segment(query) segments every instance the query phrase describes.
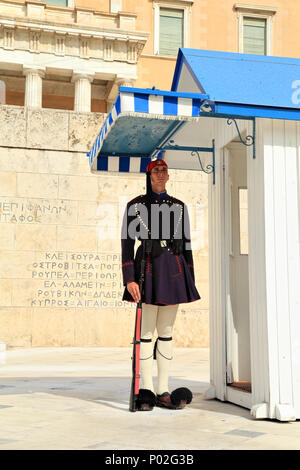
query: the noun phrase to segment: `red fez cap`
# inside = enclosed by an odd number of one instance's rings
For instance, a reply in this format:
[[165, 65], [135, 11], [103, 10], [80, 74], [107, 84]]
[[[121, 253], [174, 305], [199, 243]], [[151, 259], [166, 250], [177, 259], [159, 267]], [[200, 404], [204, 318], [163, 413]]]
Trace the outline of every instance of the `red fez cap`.
[[146, 172], [151, 172], [151, 171], [154, 167], [162, 165], [168, 168], [168, 166], [165, 161], [160, 159], [156, 159], [156, 160], [151, 161], [148, 165], [146, 169]]

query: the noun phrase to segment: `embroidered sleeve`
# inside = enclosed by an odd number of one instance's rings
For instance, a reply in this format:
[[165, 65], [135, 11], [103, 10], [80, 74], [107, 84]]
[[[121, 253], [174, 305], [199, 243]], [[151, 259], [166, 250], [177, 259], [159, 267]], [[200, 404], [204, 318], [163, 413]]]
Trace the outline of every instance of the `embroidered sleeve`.
[[135, 238], [133, 239], [129, 236], [128, 229], [132, 217], [128, 216], [128, 204], [127, 204], [124, 215], [123, 219], [121, 235], [121, 241], [122, 261], [122, 265], [123, 285], [126, 286], [127, 282], [131, 281], [135, 281], [134, 255]]

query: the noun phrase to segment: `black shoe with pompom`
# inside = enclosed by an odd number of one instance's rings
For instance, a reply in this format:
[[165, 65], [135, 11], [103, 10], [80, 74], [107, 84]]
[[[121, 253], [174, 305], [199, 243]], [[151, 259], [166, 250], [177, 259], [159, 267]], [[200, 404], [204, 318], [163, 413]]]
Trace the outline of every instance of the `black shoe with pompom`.
[[156, 397], [154, 393], [151, 390], [147, 389], [140, 389], [139, 392], [137, 403], [137, 409], [140, 411], [151, 411], [156, 404]]
[[171, 393], [166, 392], [160, 395], [157, 395], [156, 400], [156, 406], [162, 407], [170, 409], [183, 409], [187, 404], [191, 403], [193, 396], [191, 391], [184, 387], [182, 387], [175, 390]]

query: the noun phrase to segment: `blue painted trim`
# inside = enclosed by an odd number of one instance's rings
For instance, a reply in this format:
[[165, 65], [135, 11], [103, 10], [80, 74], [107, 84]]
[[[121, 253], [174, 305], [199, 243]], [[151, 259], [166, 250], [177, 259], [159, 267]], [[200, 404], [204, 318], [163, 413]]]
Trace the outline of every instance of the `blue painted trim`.
[[148, 94], [146, 95], [142, 93], [136, 93], [135, 91], [134, 96], [134, 106], [135, 112], [146, 113], [148, 114], [149, 112], [148, 98]]
[[[284, 108], [277, 108], [262, 106], [261, 107], [257, 106], [246, 105], [230, 103], [216, 103], [216, 112], [211, 114], [211, 116], [216, 117], [230, 117], [241, 118], [246, 117], [246, 119], [249, 119], [257, 117], [264, 118], [280, 119], [293, 120], [300, 121], [300, 109]], [[205, 116], [211, 113], [201, 113], [201, 115]]]
[[210, 98], [209, 95], [205, 94], [197, 93], [189, 93], [181, 92], [167, 91], [156, 89], [155, 90], [151, 89], [134, 88], [133, 86], [132, 88], [126, 87], [120, 87], [119, 90], [120, 93], [124, 92], [128, 93], [132, 93], [136, 94], [137, 93], [145, 95], [152, 95], [167, 96], [179, 98], [196, 98], [204, 100], [208, 100]]
[[[283, 119], [296, 121], [300, 121], [300, 108], [283, 108], [253, 104], [234, 103], [226, 102], [216, 102], [214, 112], [206, 112], [201, 111], [200, 116], [205, 117], [229, 118], [253, 120], [253, 136], [255, 139], [255, 118], [260, 118]], [[177, 116], [178, 108], [177, 101], [179, 97], [192, 99], [192, 116], [199, 116], [199, 106], [205, 95], [188, 93], [166, 92], [159, 90], [146, 90], [124, 87], [123, 90], [127, 90], [134, 91], [135, 106], [136, 112], [148, 113], [149, 109], [149, 94], [161, 94], [164, 98], [164, 113], [170, 115]], [[113, 115], [109, 113], [96, 139], [92, 148], [87, 154], [91, 166], [95, 157], [97, 160], [97, 166], [99, 170], [107, 171], [108, 159], [113, 154], [103, 154], [99, 153], [103, 143], [103, 139], [106, 132], [113, 120]], [[168, 144], [168, 139], [170, 140], [176, 130], [187, 121], [174, 121], [174, 125], [171, 126], [161, 140], [153, 148], [147, 155], [119, 154], [122, 158], [137, 157], [144, 159], [156, 155], [158, 149]], [[126, 172], [130, 165], [129, 160], [121, 162], [120, 171]], [[115, 105], [117, 115], [121, 113], [120, 102], [120, 96], [118, 96]], [[253, 156], [255, 159], [255, 144], [253, 147]], [[141, 90], [141, 92], [136, 93], [136, 90]]]
[[177, 57], [175, 69], [172, 82], [171, 89], [172, 92], [176, 92], [178, 85], [179, 78], [181, 74], [182, 64], [183, 63], [182, 60], [183, 56], [182, 52], [182, 48], [179, 48], [178, 54]]
[[225, 113], [207, 112], [201, 112], [200, 117], [209, 117], [224, 118], [229, 119], [227, 118], [232, 118], [244, 120], [251, 120], [256, 119], [252, 116], [248, 116], [247, 114], [243, 115], [239, 115], [230, 113]]
[[164, 155], [164, 151], [160, 151], [156, 156], [157, 160], [162, 160]]
[[221, 59], [248, 60], [258, 62], [263, 62], [278, 63], [278, 60], [286, 64], [291, 65], [300, 65], [300, 58], [289, 57], [275, 56], [269, 56], [263, 55], [251, 54], [232, 52], [228, 52], [212, 50], [203, 49], [185, 48], [180, 48], [182, 55], [186, 54], [187, 55], [198, 57], [200, 56], [205, 57], [216, 57]]
[[119, 112], [120, 114], [121, 108], [120, 94], [119, 94], [115, 103], [115, 108], [118, 116]]
[[176, 145], [167, 145], [163, 146], [162, 150], [182, 151], [191, 151], [209, 152], [213, 152], [213, 147], [192, 147]]
[[176, 64], [172, 85], [171, 90], [174, 94], [175, 93], [178, 87], [178, 85], [182, 69], [183, 64], [185, 65], [196, 84], [199, 86], [200, 95], [206, 96], [209, 97], [209, 96], [203, 88], [200, 83], [197, 77], [189, 63], [185, 57], [183, 53], [184, 49], [182, 49], [178, 55], [178, 59], [176, 60], [180, 60], [180, 64]]
[[163, 101], [163, 111], [164, 115], [170, 115], [177, 116], [177, 111], [178, 107], [177, 106], [177, 101], [178, 103], [177, 97], [173, 96], [165, 96], [164, 100]]
[[140, 168], [140, 172], [142, 173], [146, 173], [146, 169], [148, 165], [151, 161], [151, 158], [143, 158], [142, 160], [141, 158]]
[[200, 99], [193, 99], [192, 102], [192, 116], [194, 117], [198, 117], [201, 111], [200, 106], [201, 106], [201, 102]]
[[97, 158], [97, 170], [100, 171], [108, 171], [108, 157], [100, 157], [102, 158]]
[[149, 154], [143, 154], [123, 153], [119, 152], [117, 153], [113, 152], [109, 153], [105, 153], [99, 152], [97, 156], [99, 158], [116, 157], [127, 158], [143, 158], [141, 159], [149, 158]]
[[119, 171], [122, 172], [129, 172], [130, 162], [130, 157], [124, 157], [119, 159]]

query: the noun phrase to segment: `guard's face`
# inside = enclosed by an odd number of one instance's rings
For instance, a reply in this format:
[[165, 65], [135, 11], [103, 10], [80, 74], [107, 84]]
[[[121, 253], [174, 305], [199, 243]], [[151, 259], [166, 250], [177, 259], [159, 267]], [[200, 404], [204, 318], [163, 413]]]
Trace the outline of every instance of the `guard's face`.
[[166, 184], [166, 183], [169, 179], [168, 168], [162, 165], [161, 166], [157, 166], [152, 169], [150, 177], [151, 179], [151, 183], [155, 185], [159, 184], [160, 185]]

